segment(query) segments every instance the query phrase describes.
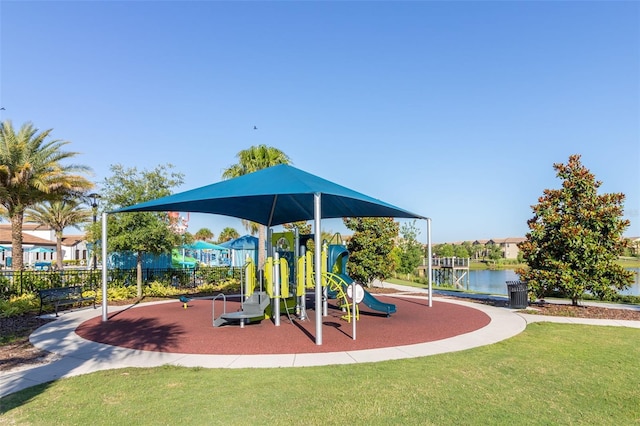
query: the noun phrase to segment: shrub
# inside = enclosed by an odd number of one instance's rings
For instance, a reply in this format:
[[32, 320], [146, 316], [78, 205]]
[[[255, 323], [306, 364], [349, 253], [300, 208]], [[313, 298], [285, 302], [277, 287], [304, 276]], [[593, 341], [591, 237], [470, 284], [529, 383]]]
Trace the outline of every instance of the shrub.
[[0, 318], [5, 318], [17, 316], [37, 310], [39, 307], [39, 301], [34, 294], [23, 294], [25, 295], [9, 297], [9, 300], [0, 300]]

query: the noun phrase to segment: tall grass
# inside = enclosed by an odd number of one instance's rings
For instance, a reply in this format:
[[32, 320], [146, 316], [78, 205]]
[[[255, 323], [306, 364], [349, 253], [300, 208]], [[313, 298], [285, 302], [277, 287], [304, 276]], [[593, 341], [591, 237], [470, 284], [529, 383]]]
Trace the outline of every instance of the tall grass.
[[461, 352], [421, 358], [367, 364], [285, 369], [208, 369], [171, 367], [112, 370], [62, 380], [34, 387], [0, 399], [0, 420], [10, 424], [121, 424], [144, 425], [173, 424], [232, 424], [236, 425], [275, 424], [316, 425], [341, 424], [372, 425], [523, 424], [590, 424], [607, 425], [636, 424], [640, 421], [640, 329], [601, 327], [545, 323], [530, 325], [525, 332], [511, 339], [492, 345]]

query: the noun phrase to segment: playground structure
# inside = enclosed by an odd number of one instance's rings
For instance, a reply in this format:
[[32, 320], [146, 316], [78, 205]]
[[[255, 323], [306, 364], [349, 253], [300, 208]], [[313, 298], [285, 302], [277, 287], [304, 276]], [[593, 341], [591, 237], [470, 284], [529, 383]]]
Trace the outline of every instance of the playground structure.
[[[313, 220], [314, 246], [321, 247], [321, 224], [323, 219], [351, 217], [394, 217], [425, 220], [427, 233], [427, 257], [431, 258], [431, 218], [409, 211], [285, 164], [280, 164], [230, 179], [108, 212], [102, 213], [102, 248], [106, 255], [108, 246], [107, 215], [127, 212], [158, 211], [164, 212], [177, 210], [221, 215], [244, 219], [264, 225], [268, 228], [298, 221]], [[107, 272], [106, 263], [102, 264], [102, 322], [109, 322], [107, 298]], [[313, 334], [316, 345], [323, 345], [322, 309], [315, 309], [315, 330]], [[323, 279], [321, 273], [321, 250], [314, 250], [313, 258], [315, 281], [319, 284]], [[314, 297], [316, 307], [323, 304], [322, 285], [315, 285]], [[428, 306], [432, 307], [431, 273], [429, 269]], [[274, 320], [278, 322], [278, 316], [274, 314]]]
[[[248, 257], [243, 269], [243, 281], [241, 285], [241, 309], [235, 312], [226, 312], [226, 296], [220, 295], [213, 298], [212, 319], [214, 327], [231, 324], [238, 324], [242, 327], [252, 322], [258, 322], [269, 318], [273, 319], [276, 326], [280, 325], [280, 314], [284, 310], [291, 323], [294, 316], [301, 321], [307, 320], [306, 291], [315, 287], [315, 272], [313, 266], [313, 251], [307, 251], [306, 243], [314, 236], [307, 235], [299, 236], [297, 232], [270, 234], [269, 241], [271, 241], [269, 255], [261, 271], [257, 271], [254, 262]], [[322, 309], [323, 316], [327, 316], [329, 299], [335, 299], [337, 308], [341, 309], [343, 313], [341, 318], [349, 323], [353, 320], [359, 320], [359, 306], [353, 304], [349, 294], [351, 285], [355, 287], [354, 280], [347, 275], [346, 267], [349, 252], [340, 240], [338, 244], [323, 244], [321, 256], [322, 306], [315, 308]], [[382, 302], [365, 290], [362, 302], [371, 309], [382, 312], [387, 317], [396, 312], [396, 305]], [[216, 317], [215, 302], [220, 296], [224, 299], [223, 313]]]

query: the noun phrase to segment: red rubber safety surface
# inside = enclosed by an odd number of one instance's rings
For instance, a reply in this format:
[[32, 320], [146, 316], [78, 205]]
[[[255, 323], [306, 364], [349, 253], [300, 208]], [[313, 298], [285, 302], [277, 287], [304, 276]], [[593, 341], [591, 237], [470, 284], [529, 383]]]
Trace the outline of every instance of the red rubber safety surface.
[[[439, 340], [474, 331], [489, 324], [491, 318], [480, 310], [451, 303], [434, 301], [430, 309], [426, 299], [375, 296], [382, 301], [396, 304], [397, 312], [388, 317], [361, 304], [360, 319], [356, 324], [356, 341], [352, 337], [353, 325], [340, 318], [343, 313], [329, 303], [329, 315], [323, 318], [322, 345], [315, 345], [315, 310], [307, 309], [309, 320], [301, 321], [296, 319], [291, 323], [284, 310], [278, 328], [271, 319], [248, 324], [243, 329], [238, 325], [212, 326], [212, 300], [191, 300], [186, 310], [179, 301], [167, 303], [144, 305], [109, 314], [108, 322], [103, 322], [100, 315], [77, 326], [76, 333], [86, 339], [111, 345], [140, 350], [192, 354], [284, 354], [315, 353], [359, 350], [407, 345]], [[238, 310], [240, 306], [238, 300], [227, 300], [227, 312]], [[217, 316], [223, 312], [223, 302], [218, 299], [214, 308]]]

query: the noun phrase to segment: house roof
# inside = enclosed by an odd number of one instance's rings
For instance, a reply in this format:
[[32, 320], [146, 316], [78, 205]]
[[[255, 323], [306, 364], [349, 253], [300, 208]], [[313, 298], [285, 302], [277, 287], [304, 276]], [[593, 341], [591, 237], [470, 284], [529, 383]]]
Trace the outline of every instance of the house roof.
[[[52, 241], [34, 236], [27, 233], [23, 233], [23, 244], [32, 245], [44, 246], [49, 247], [55, 247], [56, 243]], [[0, 245], [6, 246], [10, 247], [12, 243], [11, 230], [12, 229], [0, 226]]]
[[85, 241], [86, 237], [85, 235], [64, 235], [62, 239], [62, 245], [70, 247], [78, 244], [84, 241]]

